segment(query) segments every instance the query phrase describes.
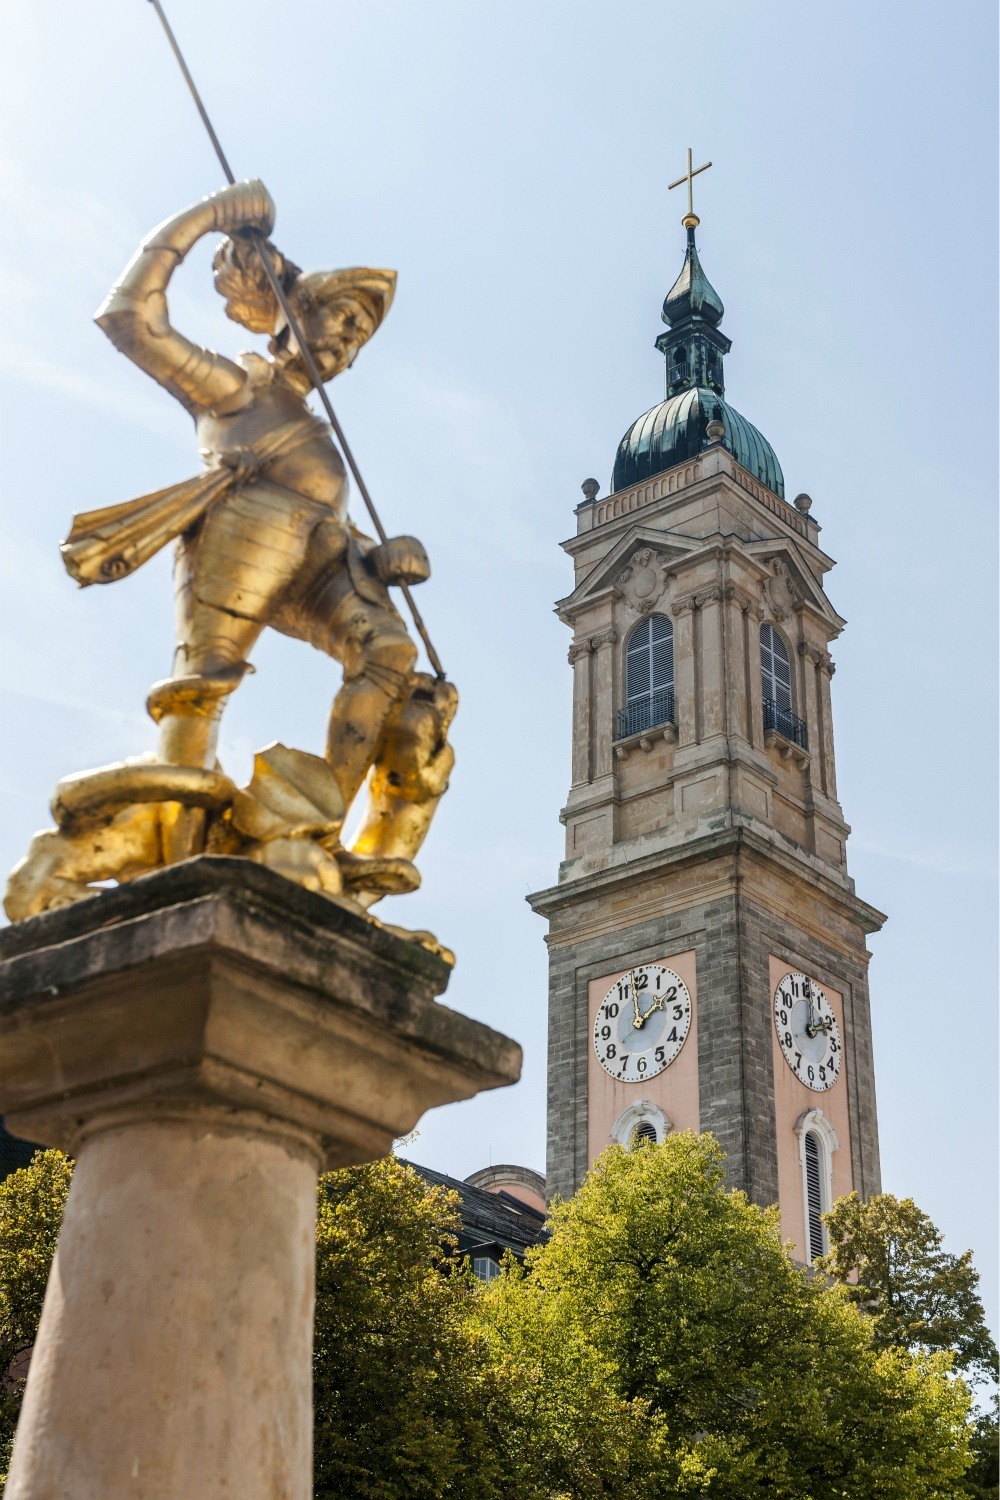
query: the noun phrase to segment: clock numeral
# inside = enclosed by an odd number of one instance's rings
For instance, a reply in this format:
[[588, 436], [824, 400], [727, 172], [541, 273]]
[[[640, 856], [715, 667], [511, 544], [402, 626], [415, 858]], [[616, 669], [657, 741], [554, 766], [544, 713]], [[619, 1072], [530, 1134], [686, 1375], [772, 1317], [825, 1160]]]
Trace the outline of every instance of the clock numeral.
[[615, 1058], [617, 1054], [615, 1044], [611, 1043], [606, 1049], [606, 1056], [609, 1058]]
[[637, 1071], [640, 1073], [645, 1073], [647, 1069], [647, 1062], [645, 1056], [640, 1056], [637, 1062]]
[[628, 1054], [623, 1054], [622, 1057], [620, 1072], [624, 1072], [627, 1068], [630, 1055]]
[[800, 1068], [802, 1063], [802, 1053], [797, 1051], [795, 1054], [795, 1065], [796, 1069]]
[[619, 1013], [619, 1005], [614, 1002], [609, 1002], [604, 1007], [605, 1013], [609, 1019], [615, 1019]]
[[681, 1005], [675, 1005], [673, 1008], [673, 1019], [676, 1021], [680, 1021], [684, 1015], [684, 1007]]
[[782, 1026], [788, 1026], [788, 1015], [786, 1010], [783, 1009], [779, 1011], [779, 1018]]
[[671, 1030], [666, 1039], [667, 1042], [676, 1042], [678, 1039], [678, 1035], [676, 1025]]
[[793, 1044], [793, 1039], [790, 1031], [785, 1030], [784, 1039], [784, 1045], [790, 1049]]
[[654, 1056], [657, 1063], [662, 1065], [665, 1064], [665, 1050], [663, 1046], [657, 1046], [655, 1050]]
[[610, 1026], [606, 1025], [601, 1028], [600, 1035], [603, 1040], [609, 1040], [611, 1036], [611, 1030]]
[[668, 1001], [672, 1001], [676, 1000], [677, 990], [676, 986], [670, 986], [667, 991], [666, 997]]
[[649, 982], [649, 975], [645, 971], [641, 971], [635, 974], [636, 988], [640, 991], [648, 988]]

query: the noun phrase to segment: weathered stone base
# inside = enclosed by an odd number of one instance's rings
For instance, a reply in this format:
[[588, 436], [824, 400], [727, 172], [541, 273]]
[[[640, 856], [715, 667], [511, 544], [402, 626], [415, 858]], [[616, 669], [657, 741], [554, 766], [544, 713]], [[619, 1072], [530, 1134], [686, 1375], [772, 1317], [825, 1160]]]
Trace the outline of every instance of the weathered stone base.
[[241, 1500], [305, 1500], [311, 1491], [311, 1349], [317, 1172], [386, 1154], [427, 1108], [517, 1080], [521, 1050], [506, 1038], [435, 1003], [451, 972], [442, 958], [265, 869], [239, 859], [199, 858], [0, 932], [0, 1108], [14, 1132], [76, 1155], [77, 1165], [35, 1349], [6, 1492], [10, 1500], [174, 1500], [230, 1495]]

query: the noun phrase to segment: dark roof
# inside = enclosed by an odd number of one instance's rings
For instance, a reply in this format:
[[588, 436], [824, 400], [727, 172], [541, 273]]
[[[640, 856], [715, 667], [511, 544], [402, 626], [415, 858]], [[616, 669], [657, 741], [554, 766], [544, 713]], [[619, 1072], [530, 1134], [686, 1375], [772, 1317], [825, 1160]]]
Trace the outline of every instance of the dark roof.
[[0, 1118], [0, 1181], [4, 1180], [13, 1172], [28, 1165], [36, 1151], [44, 1148], [22, 1140], [9, 1133], [3, 1126], [2, 1118]]
[[520, 1259], [531, 1246], [544, 1242], [548, 1237], [544, 1216], [541, 1212], [506, 1192], [490, 1192], [426, 1167], [408, 1161], [404, 1164], [409, 1166], [430, 1186], [454, 1191], [459, 1197], [461, 1228], [458, 1236], [460, 1253], [472, 1255], [476, 1251], [497, 1260], [496, 1251], [510, 1250]]

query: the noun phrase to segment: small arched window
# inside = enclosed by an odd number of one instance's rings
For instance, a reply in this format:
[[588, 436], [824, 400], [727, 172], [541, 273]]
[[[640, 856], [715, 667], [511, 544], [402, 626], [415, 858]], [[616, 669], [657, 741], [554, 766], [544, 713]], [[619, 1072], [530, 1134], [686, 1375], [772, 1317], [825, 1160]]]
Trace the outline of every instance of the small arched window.
[[785, 739], [807, 749], [807, 725], [793, 713], [791, 664], [788, 649], [782, 636], [767, 622], [760, 627], [761, 681], [764, 730], [775, 730]]
[[829, 1208], [827, 1197], [828, 1167], [826, 1157], [826, 1145], [816, 1130], [806, 1130], [803, 1143], [804, 1153], [805, 1221], [808, 1259], [811, 1264], [826, 1251], [826, 1239], [822, 1216]]
[[673, 724], [674, 720], [674, 663], [672, 622], [666, 616], [654, 614], [639, 622], [628, 638], [625, 656], [625, 708], [617, 714], [616, 739], [622, 739], [659, 725]]
[[628, 1150], [647, 1144], [656, 1144], [664, 1141], [672, 1129], [672, 1123], [660, 1108], [646, 1100], [639, 1100], [628, 1106], [616, 1120], [611, 1131], [610, 1139]]
[[832, 1123], [819, 1108], [812, 1108], [800, 1115], [795, 1125], [802, 1176], [804, 1229], [801, 1252], [806, 1263], [810, 1265], [829, 1248], [822, 1216], [831, 1209], [833, 1198], [833, 1158], [840, 1144]]

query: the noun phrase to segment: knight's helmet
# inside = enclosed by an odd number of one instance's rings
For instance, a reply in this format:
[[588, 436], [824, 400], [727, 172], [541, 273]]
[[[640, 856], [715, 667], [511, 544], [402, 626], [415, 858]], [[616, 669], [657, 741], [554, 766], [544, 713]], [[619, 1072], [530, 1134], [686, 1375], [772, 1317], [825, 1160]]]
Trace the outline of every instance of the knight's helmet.
[[[396, 273], [390, 270], [357, 267], [334, 271], [305, 273], [268, 242], [272, 262], [313, 355], [326, 380], [348, 366], [381, 323], [391, 305], [395, 291]], [[253, 241], [248, 236], [234, 235], [220, 242], [213, 260], [215, 285], [226, 300], [226, 315], [254, 333], [270, 333], [272, 353], [297, 356], [295, 341], [273, 291]]]

